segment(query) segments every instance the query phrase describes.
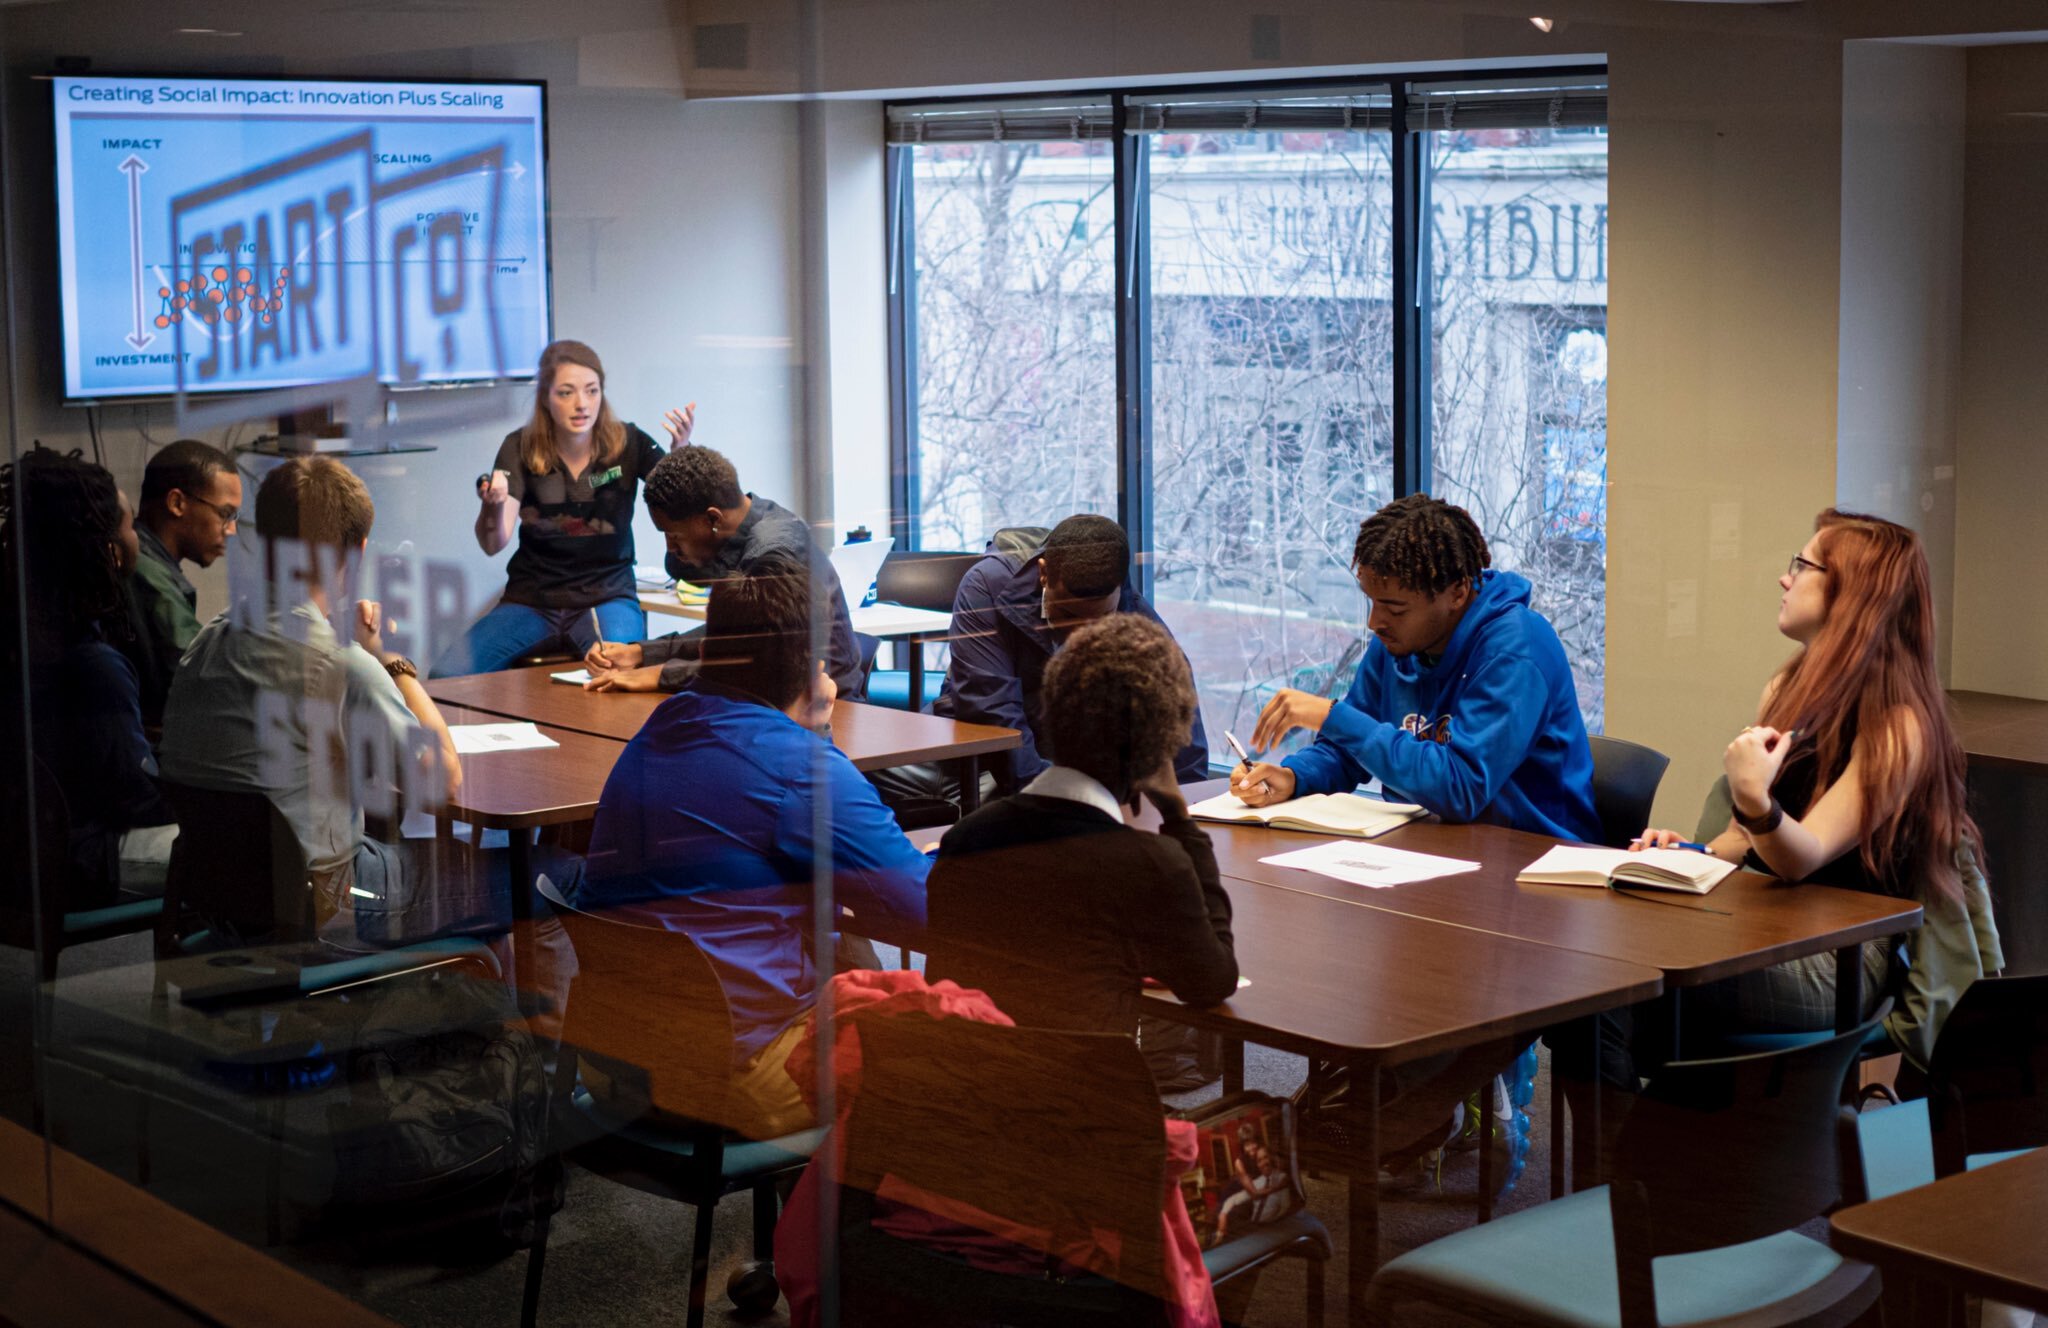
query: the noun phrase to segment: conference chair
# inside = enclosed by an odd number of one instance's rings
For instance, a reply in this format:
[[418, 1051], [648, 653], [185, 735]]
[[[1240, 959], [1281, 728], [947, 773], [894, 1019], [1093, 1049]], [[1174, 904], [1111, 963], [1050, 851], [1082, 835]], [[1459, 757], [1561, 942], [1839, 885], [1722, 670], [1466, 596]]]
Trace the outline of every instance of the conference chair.
[[1653, 803], [1670, 759], [1663, 753], [1635, 742], [1603, 735], [1589, 736], [1593, 765], [1593, 793], [1595, 810], [1601, 824], [1602, 844], [1616, 848], [1624, 847], [1649, 826]]
[[[1166, 1266], [1160, 1206], [1165, 1144], [1157, 1093], [1133, 1038], [1114, 1035], [1014, 1028], [966, 1019], [856, 1015], [861, 1055], [859, 1084], [846, 1117], [839, 1212], [842, 1323], [904, 1323], [941, 1315], [1027, 1326], [1163, 1324]], [[883, 1229], [890, 1209], [875, 1198], [886, 1182], [918, 1189], [1045, 1237], [1016, 1250], [1030, 1274], [990, 1270]], [[1303, 1210], [1203, 1253], [1212, 1282], [1222, 1283], [1283, 1255], [1307, 1259], [1307, 1324], [1323, 1321], [1323, 1270], [1332, 1245], [1320, 1222]], [[1062, 1274], [1047, 1253], [1077, 1245], [1114, 1246], [1116, 1274]]]
[[[884, 560], [875, 584], [876, 601], [950, 613], [961, 579], [982, 554], [967, 552], [921, 551], [891, 551]], [[871, 670], [865, 699], [870, 703], [900, 709], [909, 709], [909, 674], [907, 669]], [[874, 650], [865, 643], [875, 639], [865, 637], [863, 655], [872, 664]], [[925, 691], [935, 695], [937, 682], [928, 675]], [[898, 649], [924, 649], [923, 645], [899, 644]]]
[[[152, 929], [164, 907], [160, 897], [113, 903], [91, 908], [74, 907], [80, 897], [104, 890], [106, 883], [83, 881], [71, 858], [69, 807], [52, 770], [40, 757], [33, 757], [33, 798], [7, 800], [5, 843], [14, 846], [4, 895], [0, 893], [0, 944], [36, 951], [41, 981], [52, 982], [57, 978], [60, 954], [65, 948]], [[33, 852], [22, 851], [32, 842]]]
[[1839, 1086], [1874, 1021], [1821, 1042], [1762, 1055], [1668, 1063], [1632, 1103], [1618, 1130], [1610, 1162], [1611, 1183], [1512, 1214], [1410, 1251], [1387, 1263], [1373, 1280], [1366, 1309], [1384, 1323], [1403, 1300], [1424, 1300], [1485, 1321], [1551, 1325], [1618, 1323], [1623, 1328], [1710, 1323], [1720, 1328], [1849, 1324], [1864, 1314], [1880, 1295], [1877, 1271], [1791, 1229], [1835, 1208], [1857, 1184], [1854, 1116], [1839, 1102]]
[[[823, 1133], [815, 1128], [763, 1142], [736, 1137], [719, 1122], [732, 1118], [726, 1103], [733, 1065], [733, 1024], [721, 987], [706, 958], [687, 934], [574, 908], [544, 874], [536, 886], [566, 927], [579, 967], [571, 989], [557, 1067], [551, 1126], [563, 1157], [617, 1184], [695, 1207], [687, 1324], [699, 1328], [704, 1323], [714, 1212], [723, 1196], [747, 1190], [753, 1194], [753, 1249], [756, 1260], [771, 1261], [779, 1198], [776, 1181], [802, 1169]], [[521, 1322], [527, 1328], [537, 1322], [549, 1230], [544, 1219], [528, 1262]], [[772, 1273], [764, 1286], [757, 1273], [751, 1287], [728, 1283], [736, 1299], [775, 1301]], [[604, 1083], [601, 1097], [577, 1085], [579, 1062]]]

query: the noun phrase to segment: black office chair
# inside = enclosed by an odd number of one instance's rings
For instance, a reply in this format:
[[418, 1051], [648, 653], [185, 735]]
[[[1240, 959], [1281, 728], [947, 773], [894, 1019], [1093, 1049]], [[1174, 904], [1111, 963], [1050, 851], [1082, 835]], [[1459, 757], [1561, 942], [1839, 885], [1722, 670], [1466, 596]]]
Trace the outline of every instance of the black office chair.
[[1432, 1242], [1390, 1261], [1373, 1280], [1366, 1308], [1372, 1322], [1388, 1322], [1399, 1301], [1423, 1299], [1485, 1322], [1579, 1325], [1618, 1310], [1622, 1328], [1650, 1328], [1668, 1321], [1780, 1327], [1853, 1324], [1877, 1301], [1878, 1272], [1792, 1230], [1838, 1205], [1855, 1188], [1856, 1148], [1853, 1113], [1839, 1103], [1839, 1085], [1876, 1020], [1818, 1043], [1754, 1056], [1668, 1063], [1632, 1103], [1616, 1139], [1610, 1171], [1615, 1181]]
[[1593, 790], [1595, 809], [1601, 824], [1602, 842], [1609, 847], [1624, 847], [1648, 826], [1654, 800], [1670, 759], [1661, 752], [1638, 743], [1603, 735], [1589, 736], [1593, 765]]
[[315, 930], [314, 897], [310, 873], [294, 829], [267, 795], [253, 791], [224, 791], [166, 782], [165, 792], [183, 827], [171, 853], [157, 943], [158, 956], [169, 957], [231, 946], [311, 941]]
[[[739, 1138], [722, 1126], [733, 1065], [733, 1027], [722, 989], [707, 960], [687, 934], [573, 908], [545, 875], [536, 884], [567, 930], [579, 964], [567, 1006], [551, 1125], [563, 1156], [618, 1184], [695, 1207], [687, 1328], [700, 1328], [704, 1321], [713, 1217], [724, 1195], [752, 1191], [755, 1259], [771, 1261], [779, 1198], [775, 1180], [804, 1167], [823, 1133], [814, 1129], [763, 1142]], [[529, 1258], [521, 1322], [529, 1328], [537, 1321], [549, 1230], [545, 1219]], [[576, 1085], [579, 1059], [602, 1073], [611, 1087], [602, 1101]], [[776, 1298], [771, 1276], [749, 1289], [769, 1304]]]
[[[5, 802], [6, 843], [14, 846], [0, 899], [0, 944], [36, 950], [42, 982], [55, 981], [61, 952], [68, 947], [152, 929], [163, 909], [162, 898], [101, 902], [114, 882], [84, 880], [71, 855], [68, 805], [53, 772], [40, 757], [34, 757], [33, 796], [27, 800], [16, 797]], [[34, 853], [25, 851], [32, 833]], [[96, 906], [78, 907], [89, 898]]]
[[[848, 1324], [917, 1322], [922, 1312], [1018, 1325], [1163, 1324], [1166, 1263], [1159, 1201], [1165, 1142], [1156, 1089], [1133, 1039], [1115, 1035], [1014, 1028], [960, 1018], [855, 1016], [861, 1047], [860, 1085], [847, 1115], [839, 1212], [842, 1321]], [[1043, 1251], [1021, 1251], [1036, 1267], [1032, 1275], [988, 1270], [878, 1227], [887, 1210], [875, 1198], [887, 1178], [980, 1210], [1023, 1228], [1048, 1233], [1048, 1250], [1097, 1242], [1098, 1233], [1114, 1233], [1116, 1273], [1061, 1275]], [[1284, 1255], [1307, 1258], [1307, 1323], [1322, 1323], [1323, 1268], [1332, 1248], [1322, 1224], [1303, 1210], [1203, 1253], [1212, 1281], [1220, 1283]]]
[[[947, 551], [891, 551], [883, 563], [876, 581], [876, 601], [950, 613], [959, 584], [969, 569], [983, 554]], [[870, 670], [866, 699], [870, 703], [901, 709], [909, 709], [909, 673], [905, 669]], [[875, 638], [863, 638], [863, 661], [872, 666]], [[928, 674], [926, 681], [927, 701], [936, 686]], [[908, 648], [923, 650], [923, 644]]]

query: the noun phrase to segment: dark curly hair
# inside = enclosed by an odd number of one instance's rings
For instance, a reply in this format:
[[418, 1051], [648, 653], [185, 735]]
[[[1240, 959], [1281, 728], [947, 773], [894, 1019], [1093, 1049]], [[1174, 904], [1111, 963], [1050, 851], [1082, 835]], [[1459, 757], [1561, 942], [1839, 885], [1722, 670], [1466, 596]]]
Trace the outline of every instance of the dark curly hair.
[[61, 647], [95, 624], [119, 622], [124, 611], [124, 579], [114, 547], [123, 518], [119, 491], [109, 470], [76, 456], [38, 448], [23, 454], [14, 464], [0, 468], [0, 575], [5, 575], [5, 596], [11, 607], [24, 584], [28, 589], [28, 616], [31, 638], [42, 638], [37, 647]]
[[1355, 545], [1353, 564], [1355, 571], [1370, 572], [1398, 582], [1431, 597], [1458, 583], [1476, 584], [1491, 561], [1486, 540], [1465, 509], [1425, 494], [1413, 494], [1389, 503], [1362, 522]]
[[710, 448], [692, 445], [662, 457], [645, 479], [645, 501], [651, 513], [673, 521], [696, 516], [715, 506], [725, 511], [738, 506], [744, 498], [735, 467], [724, 455]]
[[702, 678], [750, 694], [779, 709], [788, 707], [806, 692], [814, 666], [810, 649], [811, 578], [806, 564], [785, 552], [773, 551], [752, 563], [743, 574], [712, 583], [703, 632]]
[[1047, 665], [1043, 676], [1041, 736], [1054, 761], [1092, 776], [1122, 800], [1136, 781], [1159, 771], [1187, 742], [1198, 701], [1186, 658], [1162, 625], [1135, 614], [1114, 614], [1079, 628]]

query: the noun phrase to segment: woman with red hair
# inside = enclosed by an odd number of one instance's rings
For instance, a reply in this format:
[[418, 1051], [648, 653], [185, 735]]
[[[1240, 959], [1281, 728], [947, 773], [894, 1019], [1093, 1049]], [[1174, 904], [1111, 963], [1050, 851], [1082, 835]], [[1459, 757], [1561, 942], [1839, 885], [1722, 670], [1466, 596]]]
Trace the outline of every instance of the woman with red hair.
[[[1966, 809], [1965, 755], [1953, 731], [1935, 663], [1936, 629], [1927, 560], [1916, 533], [1891, 521], [1832, 509], [1820, 513], [1813, 534], [1779, 580], [1778, 629], [1800, 647], [1766, 685], [1756, 721], [1730, 741], [1723, 758], [1732, 813], [1708, 851], [1787, 881], [1819, 883], [1918, 900], [1947, 933], [1940, 947], [1906, 946], [1915, 963], [1954, 969], [1953, 923], [1959, 919], [1978, 968], [1992, 972], [1999, 962], [1977, 861], [1978, 832]], [[1703, 989], [1687, 1002], [1688, 1015], [1710, 1015], [1756, 1031], [1819, 1031], [1834, 1026], [1836, 961], [1832, 953], [1795, 960]], [[1875, 940], [1863, 946], [1863, 1013], [1894, 992], [1894, 940]], [[1960, 990], [1932, 996], [1922, 989], [1919, 1011], [1903, 999], [1894, 1035], [1908, 1051], [1931, 1046], [1932, 1027], [1920, 1038], [1903, 1027], [1935, 1023]], [[1916, 987], [1964, 985], [1978, 973], [1925, 973]], [[1648, 830], [1638, 843], [1669, 848], [1685, 838], [1671, 830]]]

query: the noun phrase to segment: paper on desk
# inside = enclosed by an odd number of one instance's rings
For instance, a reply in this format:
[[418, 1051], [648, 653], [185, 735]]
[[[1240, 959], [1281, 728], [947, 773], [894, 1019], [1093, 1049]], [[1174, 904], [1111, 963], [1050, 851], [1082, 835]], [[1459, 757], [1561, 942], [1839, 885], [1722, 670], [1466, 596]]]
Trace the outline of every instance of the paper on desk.
[[450, 733], [458, 754], [465, 755], [489, 752], [553, 748], [560, 744], [542, 734], [533, 722], [506, 722], [500, 723], [450, 726]]
[[568, 671], [552, 672], [550, 677], [554, 682], [579, 686], [583, 686], [591, 681], [591, 675], [587, 669], [577, 669]]
[[1262, 858], [1264, 863], [1313, 872], [1346, 882], [1372, 888], [1383, 888], [1478, 870], [1480, 863], [1401, 850], [1358, 840], [1339, 840]]

